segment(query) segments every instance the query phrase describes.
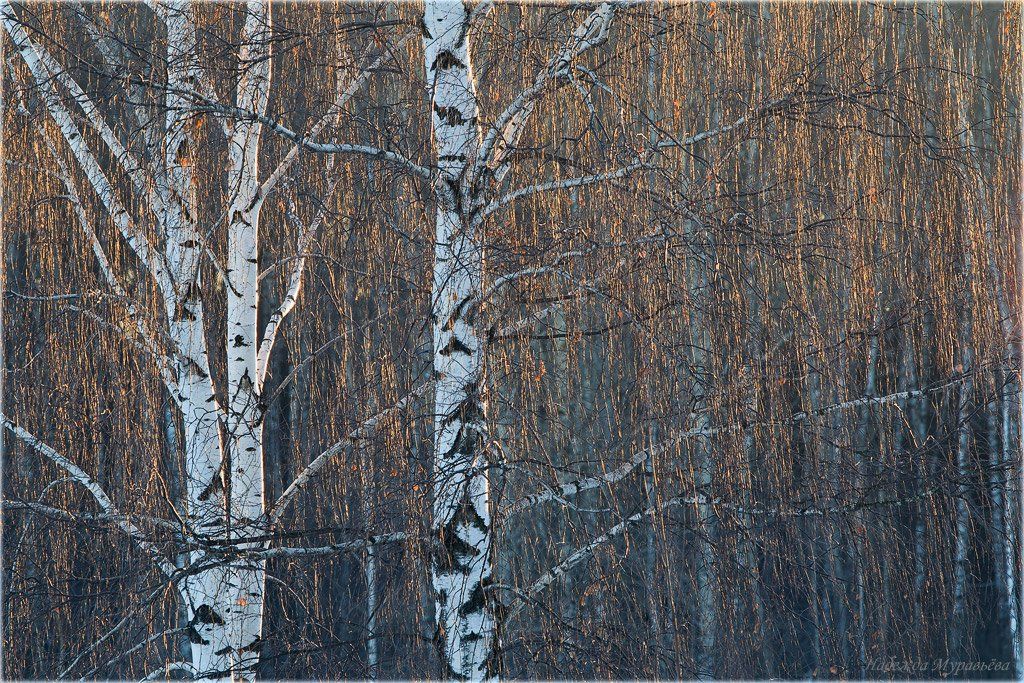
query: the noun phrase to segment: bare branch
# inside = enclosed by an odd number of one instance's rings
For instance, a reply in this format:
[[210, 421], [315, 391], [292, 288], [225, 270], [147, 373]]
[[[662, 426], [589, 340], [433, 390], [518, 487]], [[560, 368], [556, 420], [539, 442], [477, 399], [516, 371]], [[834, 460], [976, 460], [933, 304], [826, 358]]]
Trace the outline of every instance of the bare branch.
[[344, 449], [370, 437], [382, 421], [404, 409], [415, 400], [425, 394], [433, 385], [433, 381], [425, 380], [395, 404], [365, 420], [345, 437], [325, 450], [310, 462], [289, 485], [284, 492], [267, 512], [265, 516], [271, 524], [276, 524], [287, 507], [301, 489], [337, 455], [341, 453]]
[[101, 486], [96, 482], [82, 469], [27, 431], [16, 425], [5, 416], [0, 415], [4, 427], [25, 444], [51, 461], [70, 475], [73, 480], [82, 486], [90, 493], [102, 510], [113, 518], [122, 518], [114, 523], [126, 534], [133, 539], [140, 548], [150, 555], [157, 567], [169, 578], [173, 575], [176, 569], [131, 521], [118, 510]]
[[485, 167], [490, 168], [499, 182], [508, 168], [507, 161], [521, 134], [525, 123], [532, 113], [536, 103], [551, 84], [567, 77], [572, 62], [589, 49], [603, 44], [607, 39], [611, 22], [619, 2], [603, 2], [579, 25], [562, 48], [536, 77], [533, 84], [518, 95], [498, 117], [485, 137], [471, 175], [473, 179], [478, 178]]
[[482, 218], [518, 199], [545, 192], [568, 189], [600, 183], [605, 181], [621, 179], [637, 171], [652, 168], [651, 164], [645, 160], [639, 160], [633, 163], [608, 172], [572, 178], [551, 181], [521, 188], [509, 193], [487, 205], [482, 212]]
[[107, 255], [86, 213], [71, 177], [68, 167], [47, 138], [46, 145], [57, 165], [60, 178], [65, 187], [75, 215], [80, 227], [87, 237], [104, 278], [117, 297], [123, 302], [135, 326], [143, 347], [155, 359], [158, 373], [171, 396], [178, 397], [178, 384], [168, 358], [160, 349], [155, 338], [151, 333], [147, 321], [114, 272]]
[[403, 168], [421, 179], [430, 179], [431, 175], [430, 169], [419, 165], [399, 153], [366, 145], [316, 142], [308, 139], [305, 135], [293, 131], [265, 114], [260, 114], [238, 106], [227, 105], [211, 100], [193, 92], [187, 94], [199, 103], [190, 106], [190, 111], [211, 113], [240, 120], [258, 121], [268, 129], [309, 151], [322, 154], [353, 154], [365, 156]]
[[107, 123], [99, 109], [66, 69], [56, 61], [42, 45], [34, 44], [33, 48], [43, 68], [59, 83], [65, 88], [85, 115], [86, 119], [95, 130], [110, 152], [112, 157], [128, 177], [135, 192], [146, 197], [151, 211], [158, 225], [165, 209], [163, 200], [155, 190], [153, 181], [146, 169], [136, 157], [122, 145], [117, 136]]
[[411, 539], [408, 533], [402, 532], [395, 532], [386, 534], [374, 535], [362, 539], [315, 547], [278, 547], [249, 553], [245, 556], [257, 559], [268, 559], [282, 557], [300, 557], [322, 555], [329, 555], [363, 550], [374, 546], [403, 543]]
[[588, 544], [580, 548], [535, 581], [515, 599], [508, 609], [507, 618], [510, 619], [519, 614], [527, 604], [528, 600], [533, 600], [551, 585], [564, 576], [575, 567], [594, 554], [597, 549], [620, 536], [633, 524], [648, 516], [672, 506], [679, 505], [685, 502], [684, 497], [677, 497], [668, 500], [658, 505], [636, 513], [626, 518], [595, 538]]
[[[293, 264], [286, 293], [280, 305], [273, 313], [267, 323], [259, 347], [256, 364], [257, 385], [262, 386], [265, 379], [272, 350], [281, 324], [295, 306], [302, 286], [304, 271], [307, 260], [306, 255], [310, 245], [326, 214], [326, 206], [322, 207], [308, 226], [303, 224], [295, 212], [293, 203], [289, 200], [288, 218], [300, 226], [300, 233], [296, 249], [297, 257]], [[340, 176], [336, 174], [330, 182], [326, 198], [327, 201], [333, 196]]]
[[[618, 482], [626, 477], [650, 458], [665, 452], [686, 439], [701, 438], [758, 427], [806, 422], [813, 418], [839, 411], [855, 409], [867, 405], [882, 406], [900, 401], [924, 397], [963, 382], [966, 377], [959, 377], [930, 388], [899, 392], [879, 397], [865, 397], [824, 407], [816, 411], [796, 413], [786, 420], [761, 422], [753, 424], [735, 424], [718, 427], [676, 431], [661, 443], [639, 451], [617, 468], [598, 476], [585, 477], [564, 483], [553, 489], [546, 489], [503, 506], [500, 514], [502, 518], [524, 511], [544, 502], [555, 501]], [[710, 501], [717, 504], [722, 501]]]
[[142, 649], [152, 643], [169, 636], [181, 634], [188, 632], [191, 627], [183, 627], [166, 630], [152, 635], [136, 645], [121, 652], [111, 659], [95, 667], [81, 676], [81, 680], [85, 680], [100, 670], [126, 658], [129, 655]]
[[4, 510], [24, 510], [69, 523], [118, 523], [134, 519], [151, 524], [175, 533], [181, 533], [181, 525], [156, 517], [135, 515], [131, 516], [120, 514], [73, 512], [67, 510], [28, 501], [5, 500], [2, 504]]
[[157, 680], [163, 677], [170, 679], [170, 675], [171, 671], [183, 671], [190, 674], [195, 679], [200, 679], [200, 672], [190, 663], [182, 661], [178, 661], [165, 664], [148, 674], [142, 681], [152, 681]]
[[[318, 136], [333, 117], [337, 117], [345, 105], [381, 66], [393, 55], [394, 51], [389, 49], [383, 52], [348, 83], [347, 87], [338, 89], [338, 94], [332, 106], [308, 131], [303, 137], [307, 138], [314, 138]], [[267, 197], [280, 181], [298, 156], [298, 152], [303, 148], [302, 144], [297, 142], [288, 152], [275, 169], [267, 178], [260, 188], [258, 195], [261, 199]], [[405, 34], [398, 42], [395, 48], [399, 48], [416, 35], [415, 30]]]
[[108, 640], [128, 624], [131, 620], [141, 609], [143, 605], [147, 605], [157, 598], [165, 589], [162, 585], [150, 593], [144, 601], [121, 619], [121, 620], [94, 642], [79, 653], [71, 662], [68, 666], [64, 668], [58, 676], [59, 680], [65, 678], [83, 658], [95, 650], [102, 644]]
[[135, 224], [127, 210], [122, 206], [101, 167], [85, 143], [81, 133], [73, 121], [70, 113], [60, 100], [45, 68], [24, 29], [14, 13], [8, 0], [3, 0], [0, 4], [0, 21], [31, 72], [46, 106], [86, 176], [118, 228], [132, 250], [148, 270], [165, 297], [172, 297], [174, 289], [169, 266], [161, 253], [153, 248], [147, 237]]
[[847, 512], [866, 506], [881, 506], [905, 504], [935, 495], [935, 491], [930, 489], [917, 494], [893, 499], [859, 503], [851, 505], [839, 505], [806, 508], [788, 507], [774, 509], [764, 508], [746, 508], [701, 495], [677, 496], [645, 509], [627, 517], [571, 554], [564, 560], [538, 578], [524, 591], [518, 591], [517, 596], [508, 608], [508, 618], [514, 617], [541, 593], [595, 553], [598, 549], [619, 537], [632, 525], [648, 517], [674, 506], [708, 504], [712, 506], [733, 508], [738, 514], [753, 515], [773, 515], [793, 517], [806, 516], [817, 516]]

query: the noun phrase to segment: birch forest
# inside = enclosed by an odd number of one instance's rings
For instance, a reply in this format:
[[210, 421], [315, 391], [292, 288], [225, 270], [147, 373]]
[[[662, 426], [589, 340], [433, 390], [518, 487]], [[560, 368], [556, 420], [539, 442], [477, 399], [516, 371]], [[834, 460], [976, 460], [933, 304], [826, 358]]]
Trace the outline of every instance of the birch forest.
[[1021, 3], [509, 2], [23, 1], [0, 0], [2, 99], [2, 676], [9, 679], [172, 680], [1024, 679], [1021, 621]]

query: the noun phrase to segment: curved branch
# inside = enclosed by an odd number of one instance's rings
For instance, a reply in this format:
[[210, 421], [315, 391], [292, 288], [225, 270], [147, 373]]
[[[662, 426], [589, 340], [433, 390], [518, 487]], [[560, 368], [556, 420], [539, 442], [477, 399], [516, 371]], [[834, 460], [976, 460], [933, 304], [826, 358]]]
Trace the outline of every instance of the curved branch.
[[[824, 407], [815, 411], [797, 413], [785, 420], [760, 422], [752, 424], [741, 423], [717, 427], [675, 431], [666, 441], [637, 452], [628, 460], [618, 467], [602, 475], [580, 478], [521, 498], [504, 506], [500, 512], [502, 519], [545, 502], [566, 498], [622, 480], [651, 457], [661, 454], [688, 438], [705, 437], [752, 428], [805, 422], [815, 417], [826, 415], [837, 411], [854, 409], [868, 405], [883, 405], [926, 396], [963, 382], [967, 376], [963, 376], [933, 387], [899, 392], [879, 397], [865, 397]], [[765, 511], [745, 510], [749, 514], [759, 514]], [[721, 505], [723, 501], [705, 501]]]
[[160, 679], [162, 675], [169, 679], [171, 671], [176, 670], [184, 671], [188, 673], [196, 680], [201, 677], [198, 669], [190, 663], [182, 661], [168, 663], [148, 674], [142, 681], [152, 681]]
[[76, 218], [89, 241], [93, 252], [108, 285], [119, 299], [123, 302], [142, 340], [141, 344], [155, 359], [158, 373], [170, 394], [176, 401], [179, 394], [177, 381], [168, 361], [167, 356], [161, 352], [155, 338], [151, 333], [144, 317], [114, 272], [108, 257], [87, 215], [70, 175], [70, 171], [64, 161], [56, 151], [48, 139], [46, 139], [47, 148], [57, 165], [59, 177], [66, 190]]
[[536, 103], [551, 83], [567, 77], [572, 62], [587, 50], [602, 44], [607, 40], [615, 9], [619, 2], [603, 2], [578, 26], [562, 49], [549, 62], [547, 67], [537, 74], [533, 84], [521, 92], [498, 117], [481, 144], [480, 152], [470, 176], [475, 182], [485, 167], [490, 168], [499, 182], [508, 167], [506, 163], [521, 134], [525, 123], [532, 113]]
[[263, 559], [268, 559], [280, 557], [300, 557], [322, 555], [328, 555], [362, 550], [372, 547], [405, 542], [411, 539], [408, 533], [402, 532], [395, 532], [386, 534], [373, 535], [368, 538], [315, 547], [279, 547], [247, 553], [246, 558]]
[[636, 171], [652, 168], [651, 164], [645, 160], [639, 160], [633, 163], [608, 172], [572, 178], [551, 181], [521, 188], [509, 193], [498, 199], [492, 201], [482, 210], [482, 218], [518, 199], [544, 192], [575, 188], [623, 178]]
[[[337, 116], [345, 105], [376, 70], [380, 68], [386, 60], [394, 54], [393, 50], [386, 50], [365, 68], [343, 89], [339, 89], [338, 94], [332, 106], [308, 131], [303, 138], [314, 138], [319, 135], [329, 122], [332, 116]], [[260, 199], [266, 198], [273, 189], [277, 185], [294, 162], [304, 145], [297, 142], [287, 153], [275, 169], [267, 178], [261, 186], [258, 193]], [[414, 30], [402, 36], [395, 47], [400, 47], [417, 34]]]
[[24, 510], [55, 519], [74, 524], [89, 523], [118, 523], [134, 519], [141, 520], [175, 533], [181, 533], [181, 525], [160, 518], [145, 516], [102, 513], [76, 513], [63, 509], [27, 501], [7, 500], [2, 502], [2, 510]]
[[82, 469], [27, 431], [16, 425], [5, 416], [0, 415], [3, 426], [22, 442], [48, 459], [69, 474], [74, 481], [84, 487], [92, 496], [100, 507], [125, 534], [132, 538], [141, 549], [150, 554], [157, 567], [169, 578], [175, 573], [176, 569], [129, 519], [118, 510], [101, 486], [96, 482]]
[[431, 175], [430, 169], [419, 165], [406, 157], [396, 152], [366, 145], [315, 142], [307, 139], [305, 135], [296, 132], [268, 116], [243, 108], [216, 102], [194, 92], [187, 92], [188, 95], [200, 101], [190, 107], [191, 111], [208, 113], [261, 123], [268, 129], [281, 136], [314, 153], [329, 154], [351, 154], [362, 155], [404, 168], [414, 175], [423, 179], [430, 179]]
[[142, 649], [150, 644], [168, 636], [187, 633], [191, 627], [187, 626], [167, 630], [150, 636], [132, 647], [119, 653], [114, 657], [106, 662], [95, 667], [80, 677], [81, 681], [93, 675], [100, 670], [126, 658], [129, 655]]
[[636, 171], [653, 168], [648, 159], [655, 152], [668, 149], [689, 147], [738, 129], [779, 111], [792, 98], [779, 98], [768, 103], [752, 113], [738, 118], [731, 123], [680, 139], [671, 136], [659, 142], [641, 156], [636, 162], [610, 171], [571, 178], [558, 179], [520, 188], [490, 202], [481, 212], [481, 218], [486, 216], [518, 199], [540, 193], [568, 189], [621, 179]]
[[[322, 207], [313, 220], [308, 226], [302, 224], [294, 210], [294, 206], [289, 200], [289, 207], [286, 211], [287, 217], [300, 226], [300, 234], [296, 249], [297, 256], [289, 278], [289, 284], [282, 302], [272, 314], [266, 325], [258, 350], [256, 362], [257, 385], [262, 387], [269, 367], [270, 356], [281, 324], [296, 305], [302, 286], [304, 271], [307, 260], [306, 256], [311, 242], [326, 214], [326, 205]], [[340, 175], [335, 175], [329, 186], [325, 200], [325, 204], [334, 194]]]
[[[78, 653], [68, 666], [64, 668], [57, 678], [62, 679], [66, 678], [75, 667], [81, 660], [111, 638], [119, 631], [127, 625], [137, 613], [141, 611], [141, 607], [137, 606], [120, 620], [119, 622], [91, 644], [83, 650]], [[157, 597], [165, 591], [165, 587], [160, 586], [150, 593], [142, 604], [147, 605], [154, 601]]]
[[42, 45], [34, 44], [33, 48], [43, 67], [53, 78], [65, 88], [85, 115], [86, 119], [109, 150], [113, 158], [129, 178], [136, 193], [147, 198], [152, 215], [159, 225], [166, 207], [161, 197], [154, 189], [155, 184], [146, 169], [134, 155], [123, 146], [117, 136], [107, 123], [98, 107], [66, 69], [56, 61]]
[[640, 511], [624, 519], [574, 552], [531, 584], [525, 591], [516, 591], [517, 596], [508, 607], [508, 619], [518, 614], [542, 592], [591, 556], [602, 546], [622, 535], [632, 525], [647, 517], [677, 505], [709, 505], [733, 508], [738, 514], [755, 515], [773, 515], [793, 517], [851, 512], [868, 505], [897, 505], [909, 503], [935, 494], [936, 490], [927, 490], [910, 496], [867, 503], [828, 506], [820, 508], [803, 508], [755, 509], [731, 504], [699, 494], [677, 496]]
[[539, 578], [524, 591], [520, 593], [508, 608], [507, 616], [508, 620], [520, 613], [529, 601], [533, 600], [547, 588], [593, 554], [599, 548], [625, 532], [629, 526], [648, 516], [672, 506], [681, 504], [685, 502], [685, 497], [676, 497], [631, 515], [609, 529], [586, 545], [580, 548]]
[[135, 224], [127, 210], [122, 206], [114, 190], [95, 157], [88, 148], [80, 131], [54, 89], [47, 70], [40, 59], [24, 28], [14, 13], [9, 0], [0, 0], [0, 21], [15, 47], [30, 70], [46, 106], [83, 171], [122, 235], [135, 254], [149, 271], [165, 298], [173, 296], [174, 290], [170, 267], [162, 253], [153, 248], [147, 237]]
[[285, 510], [301, 489], [337, 455], [347, 448], [362, 440], [369, 438], [381, 422], [390, 416], [402, 410], [416, 399], [425, 394], [435, 383], [431, 380], [424, 381], [391, 407], [377, 413], [364, 421], [345, 437], [322, 452], [307, 465], [297, 476], [265, 514], [265, 518], [272, 524], [277, 524]]

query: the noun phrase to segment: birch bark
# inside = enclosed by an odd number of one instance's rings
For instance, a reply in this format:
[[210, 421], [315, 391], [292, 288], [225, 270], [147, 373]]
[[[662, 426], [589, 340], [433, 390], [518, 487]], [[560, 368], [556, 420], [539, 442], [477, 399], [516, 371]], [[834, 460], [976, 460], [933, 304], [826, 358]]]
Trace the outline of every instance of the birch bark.
[[497, 676], [496, 623], [486, 591], [491, 578], [491, 550], [492, 530], [487, 471], [485, 405], [482, 394], [482, 342], [478, 323], [483, 257], [482, 246], [474, 224], [475, 196], [466, 174], [479, 151], [478, 108], [468, 47], [470, 15], [462, 1], [429, 0], [425, 3], [423, 21], [425, 64], [432, 111], [433, 137], [439, 172], [434, 184], [436, 230], [432, 296], [433, 364], [436, 382], [435, 393], [432, 537], [435, 545], [430, 569], [435, 599], [438, 644], [447, 675], [462, 680], [481, 680]]
[[[263, 200], [259, 192], [259, 147], [262, 125], [258, 121], [236, 120], [228, 140], [228, 247], [226, 268], [227, 336], [226, 340], [227, 374], [226, 452], [227, 516], [226, 541], [241, 551], [257, 549], [261, 543], [251, 540], [263, 534], [264, 488], [262, 374], [257, 369], [257, 320], [258, 306], [259, 218]], [[230, 602], [225, 628], [233, 666], [243, 678], [251, 678], [258, 661], [264, 599], [265, 561], [260, 559], [238, 560], [230, 561], [224, 569], [226, 583], [221, 598]], [[246, 13], [238, 61], [245, 66], [236, 91], [236, 105], [263, 114], [267, 106], [270, 76], [269, 34], [270, 12], [268, 3], [251, 0], [245, 4]]]
[[[690, 453], [696, 472], [695, 491], [701, 498], [697, 505], [698, 531], [696, 566], [696, 604], [697, 620], [696, 675], [699, 680], [714, 678], [716, 669], [716, 645], [718, 625], [718, 583], [714, 541], [717, 525], [713, 509], [707, 501], [713, 485], [714, 463], [709, 435], [701, 435], [694, 440]], [[689, 327], [692, 366], [694, 374], [693, 401], [694, 426], [701, 430], [709, 430], [711, 424], [708, 412], [707, 392], [711, 381], [707, 353], [710, 348], [710, 335], [704, 315], [710, 278], [711, 241], [706, 228], [690, 220], [688, 234], [692, 251], [688, 258], [688, 286], [691, 304]]]
[[[225, 538], [223, 462], [219, 423], [221, 411], [211, 379], [199, 266], [201, 251], [195, 220], [198, 211], [190, 146], [197, 144], [191, 126], [183, 113], [186, 103], [180, 99], [180, 88], [199, 84], [198, 45], [189, 2], [177, 2], [166, 5], [165, 20], [168, 38], [168, 94], [166, 100], [164, 167], [157, 175], [158, 191], [165, 197], [163, 222], [166, 249], [178, 289], [173, 297], [165, 298], [170, 336], [178, 350], [176, 377], [179, 389], [177, 401], [182, 414], [184, 459], [186, 479], [186, 521], [199, 540], [213, 541]], [[222, 585], [227, 581], [222, 568], [214, 566], [194, 571], [178, 586], [189, 617], [192, 665], [200, 677], [229, 678], [232, 664], [225, 625], [232, 607], [222, 599]], [[189, 559], [193, 567], [207, 564], [204, 550], [193, 550]]]
[[[966, 605], [968, 585], [968, 564], [971, 547], [970, 526], [973, 521], [969, 501], [969, 483], [971, 475], [970, 456], [972, 436], [971, 426], [974, 356], [972, 297], [973, 261], [971, 251], [971, 236], [965, 227], [963, 238], [963, 260], [961, 265], [964, 297], [959, 330], [961, 345], [959, 356], [960, 370], [966, 378], [959, 390], [957, 415], [958, 433], [956, 454], [957, 476], [955, 508], [956, 513], [953, 578], [953, 602], [949, 636], [949, 647], [953, 653], [962, 653], [968, 644]], [[969, 103], [961, 92], [958, 101], [958, 121], [961, 129], [960, 142], [967, 148], [971, 143], [968, 108]], [[975, 59], [974, 44], [968, 43], [965, 56], [967, 70], [973, 68]], [[984, 194], [976, 198], [974, 207], [981, 208], [984, 203]]]
[[[661, 619], [658, 590], [657, 552], [659, 524], [656, 516], [652, 516], [650, 523], [645, 530], [644, 567], [644, 579], [649, 627], [649, 639], [648, 654], [652, 678], [662, 677], [661, 650], [664, 644], [661, 629]], [[658, 89], [659, 67], [664, 61], [666, 22], [663, 17], [654, 14], [651, 21], [651, 37], [648, 49], [646, 69], [645, 114], [648, 119], [648, 143], [653, 149], [658, 143], [658, 126], [663, 124]], [[643, 493], [647, 507], [653, 507], [657, 500], [657, 482], [653, 456], [648, 452], [643, 471]], [[653, 193], [656, 187], [656, 175], [652, 172], [647, 175], [646, 182]], [[658, 442], [658, 433], [656, 425], [652, 430], [651, 445]]]
[[[263, 510], [262, 414], [257, 400], [259, 388], [256, 381], [257, 243], [259, 203], [254, 201], [258, 187], [258, 148], [260, 124], [246, 121], [235, 123], [229, 138], [228, 186], [230, 195], [227, 278], [228, 336], [226, 344], [228, 376], [228, 411], [221, 410], [210, 375], [199, 266], [202, 247], [196, 224], [197, 206], [192, 151], [198, 147], [196, 123], [184, 114], [189, 108], [181, 93], [201, 89], [202, 77], [192, 3], [169, 2], [164, 13], [168, 34], [168, 83], [164, 182], [157, 181], [167, 209], [164, 221], [168, 260], [172, 265], [177, 291], [175, 299], [166, 301], [171, 336], [178, 349], [179, 404], [183, 417], [188, 521], [200, 539], [211, 547], [236, 544], [239, 551], [256, 547], [238, 541], [259, 532], [257, 522]], [[179, 586], [191, 623], [192, 666], [201, 678], [253, 680], [258, 657], [263, 605], [264, 560], [224, 562], [202, 548], [191, 553], [193, 572]], [[269, 27], [269, 8], [264, 3], [248, 2], [238, 58], [249, 65], [238, 85], [238, 103], [260, 111], [265, 108], [270, 66], [263, 34]], [[220, 423], [224, 423], [227, 439], [221, 444]]]
[[[971, 416], [971, 396], [973, 392], [973, 382], [971, 375], [973, 363], [972, 336], [973, 323], [969, 303], [964, 308], [960, 330], [963, 347], [960, 353], [960, 363], [967, 376], [959, 391], [957, 415], [958, 425], [957, 454], [957, 495], [955, 503], [956, 515], [953, 578], [953, 607], [949, 634], [950, 648], [953, 653], [961, 653], [966, 645], [966, 632], [967, 566], [970, 547], [970, 535], [971, 514], [968, 499], [968, 481], [970, 476]], [[965, 255], [964, 273], [966, 278], [970, 267], [970, 257]]]
[[[992, 552], [997, 564], [995, 574], [1018, 678], [1024, 676], [1024, 653], [1021, 649], [1016, 585], [1015, 539], [1019, 533], [1019, 526], [1015, 522], [1012, 482], [1020, 478], [1013, 475], [1018, 471], [1013, 445], [1016, 432], [1011, 405], [1019, 400], [1020, 386], [1018, 373], [1012, 371], [1016, 347], [1014, 315], [1006, 296], [1005, 280], [998, 262], [998, 238], [995, 233], [996, 219], [984, 179], [987, 175], [980, 159], [971, 159], [969, 164], [984, 228], [986, 259], [1006, 349], [1005, 359], [1007, 371], [999, 386], [1000, 400], [992, 404], [987, 412], [991, 420], [997, 411], [1001, 417], [1001, 429], [989, 431], [998, 438], [990, 439], [991, 471], [995, 473], [991, 485], [993, 528]], [[959, 121], [969, 152], [980, 149], [975, 126], [970, 124], [965, 97], [959, 99]], [[995, 78], [995, 70], [990, 60], [983, 58], [970, 66], [987, 78]], [[991, 31], [983, 31], [981, 40], [983, 56], [996, 54]], [[993, 115], [991, 101], [981, 97], [980, 112], [981, 120], [990, 120]], [[968, 59], [974, 60], [977, 55], [973, 47], [968, 50]]]

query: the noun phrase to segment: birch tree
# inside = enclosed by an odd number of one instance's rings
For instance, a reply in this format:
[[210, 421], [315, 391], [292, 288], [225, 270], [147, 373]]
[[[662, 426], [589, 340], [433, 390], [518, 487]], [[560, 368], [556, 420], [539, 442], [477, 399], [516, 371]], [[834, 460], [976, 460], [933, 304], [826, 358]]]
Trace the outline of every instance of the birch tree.
[[[1019, 8], [798, 5], [471, 2], [270, 4], [1, 4], [4, 61], [3, 554], [5, 675], [28, 678], [601, 678], [888, 677], [890, 660], [1019, 665], [1019, 541], [1014, 535], [1020, 429], [1016, 297], [1019, 202]], [[922, 676], [974, 676], [937, 667]]]
[[[189, 614], [192, 674], [206, 678], [251, 678], [259, 647], [263, 599], [263, 568], [245, 561], [221, 562], [216, 553], [224, 548], [260, 535], [259, 519], [263, 514], [261, 441], [257, 400], [259, 376], [253, 355], [236, 350], [256, 346], [256, 246], [253, 222], [258, 225], [257, 164], [259, 125], [239, 122], [230, 131], [231, 161], [226, 180], [233, 188], [228, 271], [229, 348], [228, 411], [222, 416], [211, 377], [199, 271], [201, 249], [192, 158], [187, 151], [197, 143], [193, 123], [182, 111], [179, 91], [202, 86], [204, 76], [198, 63], [196, 30], [187, 4], [159, 8], [168, 33], [167, 121], [155, 121], [147, 132], [154, 145], [163, 145], [164, 153], [148, 170], [126, 150], [100, 112], [76, 82], [40, 45], [34, 44], [11, 5], [2, 6], [4, 28], [30, 72], [63, 139], [128, 244], [155, 283], [164, 302], [168, 335], [174, 348], [169, 355], [157, 346], [149, 331], [151, 323], [130, 303], [127, 310], [155, 359], [166, 386], [181, 414], [187, 489], [183, 533], [197, 541], [186, 576], [163, 569], [177, 585]], [[163, 237], [163, 248], [153, 245], [120, 202], [56, 87], [62, 85], [137, 189], [147, 191], [151, 215]], [[265, 107], [269, 74], [268, 43], [269, 17], [267, 5], [252, 3], [246, 7], [240, 59], [256, 61], [257, 67], [238, 82], [237, 103]], [[91, 230], [80, 199], [73, 192], [73, 180], [66, 174], [64, 179], [84, 230]], [[98, 239], [93, 235], [94, 250], [116, 292], [119, 287]], [[226, 449], [222, 449], [218, 423], [223, 419], [227, 430]]]
[[[265, 181], [260, 178], [260, 142], [271, 79], [271, 11], [268, 3], [252, 2], [238, 8], [244, 15], [237, 56], [241, 74], [233, 89], [233, 107], [253, 115], [220, 121], [228, 152], [222, 180], [226, 189], [227, 260], [219, 269], [226, 305], [225, 386], [217, 390], [211, 371], [211, 330], [206, 320], [200, 262], [209, 249], [202, 226], [209, 222], [197, 200], [199, 132], [204, 119], [194, 116], [195, 95], [209, 100], [213, 89], [201, 63], [194, 7], [189, 3], [170, 3], [151, 7], [167, 32], [166, 83], [161, 89], [163, 118], [150, 115], [142, 101], [135, 112], [146, 140], [142, 157], [127, 147], [74, 77], [31, 37], [12, 5], [2, 6], [4, 29], [22, 60], [68, 150], [163, 301], [164, 324], [134, 304], [114, 272], [59, 151], [51, 148], [83, 231], [87, 233], [109, 286], [123, 299], [143, 349], [150, 354], [181, 419], [186, 487], [180, 540], [192, 548], [186, 569], [173, 568], [156, 552], [157, 564], [176, 588], [187, 611], [191, 661], [173, 665], [198, 678], [253, 678], [259, 657], [265, 585], [265, 560], [245, 552], [262, 549], [272, 522], [264, 497], [263, 424], [266, 408], [262, 391], [279, 326], [294, 306], [302, 283], [304, 259], [296, 260], [287, 294], [262, 331], [257, 324], [260, 215], [263, 202], [294, 158], [293, 151]], [[123, 172], [146, 201], [148, 232], [123, 205], [109, 175]], [[28, 444], [87, 484], [85, 475], [30, 434], [8, 421], [4, 424]], [[90, 134], [98, 136], [116, 168], [103, 170], [71, 108], [79, 109]], [[89, 483], [107, 513], [114, 509], [96, 483]], [[132, 525], [127, 529], [143, 548], [153, 548]], [[124, 66], [99, 46], [113, 69]], [[152, 332], [168, 338], [166, 348]]]

